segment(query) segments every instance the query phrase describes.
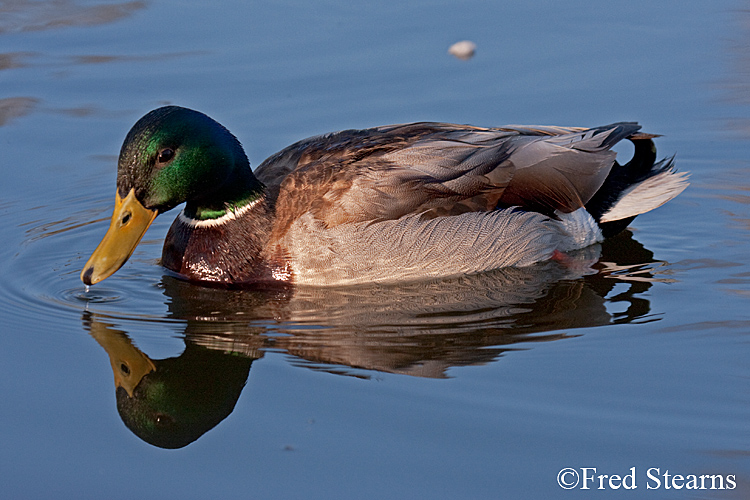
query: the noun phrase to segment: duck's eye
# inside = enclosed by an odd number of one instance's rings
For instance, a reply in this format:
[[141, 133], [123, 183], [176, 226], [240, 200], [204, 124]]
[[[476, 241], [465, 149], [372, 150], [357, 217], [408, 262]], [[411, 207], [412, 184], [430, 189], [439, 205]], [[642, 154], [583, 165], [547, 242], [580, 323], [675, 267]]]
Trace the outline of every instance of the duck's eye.
[[171, 416], [165, 414], [159, 413], [158, 412], [155, 416], [155, 422], [157, 426], [162, 427], [172, 424], [174, 420]]
[[171, 160], [174, 156], [174, 150], [173, 150], [169, 148], [164, 148], [166, 149], [161, 150], [158, 155], [157, 160], [160, 163], [165, 163]]

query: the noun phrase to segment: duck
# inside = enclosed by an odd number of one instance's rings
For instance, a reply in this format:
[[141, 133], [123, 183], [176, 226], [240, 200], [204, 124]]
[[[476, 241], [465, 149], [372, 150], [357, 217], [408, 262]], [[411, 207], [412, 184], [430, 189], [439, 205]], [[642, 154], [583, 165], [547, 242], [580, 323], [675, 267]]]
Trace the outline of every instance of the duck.
[[[136, 122], [126, 136], [118, 159], [115, 204], [109, 228], [80, 273], [80, 278], [87, 287], [106, 279], [126, 263], [155, 217], [185, 203], [166, 234], [160, 264], [180, 278], [208, 286], [339, 285], [397, 282], [473, 274], [511, 266], [527, 266], [550, 259], [563, 261], [571, 252], [593, 245], [625, 229], [636, 216], [655, 209], [680, 194], [688, 185], [688, 174], [676, 171], [673, 157], [656, 161], [655, 135], [642, 133], [637, 122], [621, 122], [599, 127], [519, 126], [484, 127], [434, 122], [418, 122], [335, 132], [304, 139], [267, 158], [253, 171], [240, 141], [221, 124], [199, 111], [172, 105], [152, 110]], [[634, 144], [633, 158], [620, 164], [612, 147], [625, 138]]]

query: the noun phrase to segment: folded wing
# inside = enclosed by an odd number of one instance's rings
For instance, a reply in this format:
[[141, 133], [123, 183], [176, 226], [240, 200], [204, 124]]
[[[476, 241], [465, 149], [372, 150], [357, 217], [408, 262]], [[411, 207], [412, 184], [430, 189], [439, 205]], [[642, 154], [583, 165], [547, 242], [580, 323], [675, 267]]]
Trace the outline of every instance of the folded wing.
[[328, 227], [351, 222], [394, 220], [408, 214], [421, 213], [426, 218], [480, 211], [512, 206], [551, 215], [556, 211], [569, 213], [585, 205], [601, 186], [614, 163], [615, 153], [609, 150], [618, 141], [635, 133], [640, 127], [634, 123], [621, 123], [590, 129], [555, 127], [509, 126], [492, 129], [440, 123], [416, 123], [363, 130], [350, 130], [311, 138], [297, 143], [271, 157], [258, 167], [255, 175], [267, 185], [271, 198], [276, 198], [277, 230], [282, 230], [303, 214], [309, 212]]

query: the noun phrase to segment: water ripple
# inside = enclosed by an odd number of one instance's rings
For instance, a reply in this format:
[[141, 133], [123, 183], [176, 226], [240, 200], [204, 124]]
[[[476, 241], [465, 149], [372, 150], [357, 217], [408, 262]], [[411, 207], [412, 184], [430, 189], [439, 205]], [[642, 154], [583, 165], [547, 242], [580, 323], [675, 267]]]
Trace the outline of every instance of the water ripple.
[[[2, 260], [4, 278], [0, 284], [0, 301], [9, 306], [12, 314], [3, 314], [3, 319], [18, 329], [33, 325], [35, 330], [59, 332], [61, 325], [75, 325], [74, 330], [79, 332], [81, 314], [85, 311], [94, 311], [107, 316], [125, 321], [150, 322], [165, 322], [167, 299], [159, 285], [162, 274], [161, 268], [156, 264], [160, 250], [160, 244], [144, 242], [133, 257], [134, 265], [126, 267], [112, 283], [99, 284], [87, 291], [79, 278], [80, 270], [87, 256], [87, 250], [93, 249], [105, 228], [109, 207], [97, 201], [82, 202], [81, 195], [59, 200], [53, 206], [41, 206], [19, 213], [28, 220], [18, 222], [3, 233], [7, 239], [5, 248], [13, 252]], [[2, 207], [2, 211], [12, 213], [17, 204], [10, 203]], [[62, 218], [54, 218], [61, 208], [67, 215]]]

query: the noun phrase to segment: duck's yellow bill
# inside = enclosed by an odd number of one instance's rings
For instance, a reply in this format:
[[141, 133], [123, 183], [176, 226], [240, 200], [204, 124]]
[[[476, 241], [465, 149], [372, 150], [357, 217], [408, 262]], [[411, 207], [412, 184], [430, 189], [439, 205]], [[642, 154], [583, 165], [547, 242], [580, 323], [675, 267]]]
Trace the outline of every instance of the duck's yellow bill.
[[99, 321], [94, 314], [91, 321], [90, 334], [106, 351], [109, 356], [115, 380], [115, 388], [123, 387], [129, 396], [133, 397], [135, 389], [145, 375], [156, 370], [156, 366], [151, 359], [136, 347], [124, 332], [115, 328], [112, 324]]
[[147, 209], [136, 199], [134, 188], [123, 200], [117, 192], [115, 206], [110, 226], [106, 234], [85, 265], [80, 276], [82, 281], [87, 285], [92, 285], [101, 281], [116, 272], [130, 257], [146, 231], [158, 214], [156, 210]]

